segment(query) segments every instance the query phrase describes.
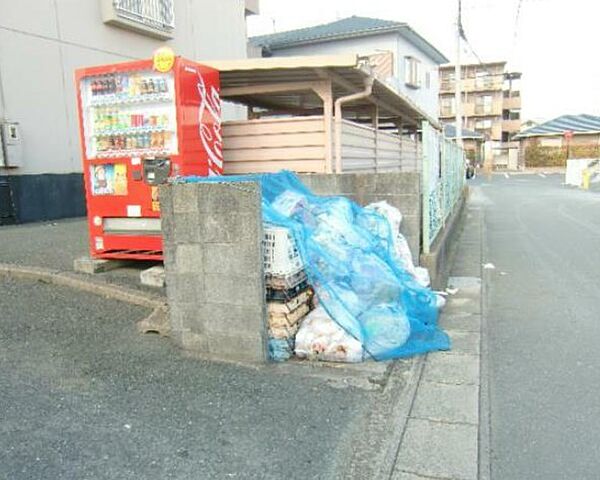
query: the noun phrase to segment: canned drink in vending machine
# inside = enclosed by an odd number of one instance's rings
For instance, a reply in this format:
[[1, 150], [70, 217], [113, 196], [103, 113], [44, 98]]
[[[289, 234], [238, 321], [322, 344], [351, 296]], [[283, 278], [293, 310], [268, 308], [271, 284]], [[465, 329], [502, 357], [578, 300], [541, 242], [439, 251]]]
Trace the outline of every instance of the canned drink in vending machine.
[[[215, 70], [174, 55], [171, 63], [159, 68], [152, 59], [77, 69], [76, 74], [78, 112], [90, 242], [90, 255], [95, 258], [161, 260], [163, 247], [160, 229], [153, 229], [160, 217], [157, 195], [159, 185], [175, 175], [205, 175], [222, 173], [222, 162], [217, 159], [222, 149], [219, 144], [221, 123], [218, 112], [219, 73]], [[95, 188], [94, 166], [104, 167], [107, 189]], [[145, 175], [149, 164], [158, 165], [162, 162], [169, 167], [162, 176], [152, 177]], [[214, 134], [208, 142], [201, 135], [205, 124]], [[106, 222], [107, 218], [127, 218], [127, 222]], [[112, 181], [113, 188], [107, 188]]]

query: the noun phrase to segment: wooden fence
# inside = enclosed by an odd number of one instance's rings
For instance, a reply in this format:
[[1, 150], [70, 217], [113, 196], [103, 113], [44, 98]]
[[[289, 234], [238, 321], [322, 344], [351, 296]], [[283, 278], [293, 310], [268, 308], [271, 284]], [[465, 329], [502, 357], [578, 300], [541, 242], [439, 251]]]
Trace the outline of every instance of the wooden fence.
[[[334, 151], [333, 145], [328, 146], [323, 115], [303, 117], [233, 121], [223, 123], [224, 169], [226, 174], [274, 172], [285, 169], [301, 173], [327, 173], [327, 149]], [[342, 172], [351, 172], [420, 171], [421, 165], [420, 143], [408, 137], [402, 137], [343, 119], [342, 124]]]
[[323, 116], [311, 116], [280, 119], [266, 119], [224, 122], [223, 126], [224, 166], [225, 174], [255, 173], [274, 172], [285, 169], [303, 173], [326, 173], [326, 141], [324, 121]]

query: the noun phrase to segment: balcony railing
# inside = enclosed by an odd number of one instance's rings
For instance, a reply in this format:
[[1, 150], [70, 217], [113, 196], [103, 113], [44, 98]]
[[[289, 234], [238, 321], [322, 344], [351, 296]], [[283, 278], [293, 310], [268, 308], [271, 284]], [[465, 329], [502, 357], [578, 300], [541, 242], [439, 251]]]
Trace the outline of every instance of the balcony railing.
[[475, 114], [480, 115], [492, 115], [493, 113], [493, 109], [492, 105], [475, 105], [475, 109], [474, 110]]
[[514, 120], [503, 120], [502, 125], [502, 130], [506, 132], [512, 133], [516, 133], [520, 130], [521, 122], [520, 120], [516, 119]]
[[107, 23], [144, 33], [163, 39], [172, 38], [175, 25], [174, 0], [101, 0], [104, 21]]
[[519, 97], [505, 97], [502, 102], [503, 108], [504, 109], [517, 110], [521, 108], [521, 98]]
[[[486, 91], [501, 90], [503, 86], [502, 81], [496, 78], [486, 78], [482, 79], [470, 78], [463, 78], [461, 82], [461, 90], [467, 92]], [[454, 80], [442, 79], [440, 85], [440, 92], [450, 92], [455, 90], [455, 84]]]
[[453, 91], [455, 88], [455, 83], [452, 79], [452, 81], [448, 80], [442, 80], [441, 84], [440, 85], [440, 90], [443, 91]]
[[115, 10], [118, 15], [156, 28], [167, 30], [173, 30], [175, 26], [174, 21], [174, 9], [173, 0], [113, 0]]

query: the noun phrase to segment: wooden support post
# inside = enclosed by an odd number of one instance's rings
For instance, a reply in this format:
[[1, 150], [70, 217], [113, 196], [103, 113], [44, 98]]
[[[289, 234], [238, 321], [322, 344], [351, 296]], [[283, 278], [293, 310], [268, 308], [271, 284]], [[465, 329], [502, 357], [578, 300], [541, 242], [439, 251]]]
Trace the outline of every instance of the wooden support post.
[[413, 132], [414, 134], [414, 150], [415, 166], [415, 170], [418, 171], [419, 169], [419, 165], [423, 166], [421, 165], [424, 163], [421, 161], [420, 154], [419, 144], [418, 137], [418, 127], [415, 127]]
[[319, 96], [323, 102], [323, 111], [325, 140], [325, 171], [328, 173], [333, 173], [333, 100], [332, 81], [323, 81], [312, 89], [319, 95]]
[[374, 163], [375, 173], [379, 173], [379, 108], [377, 104], [374, 104], [372, 110], [372, 127], [374, 130], [374, 151], [375, 155], [374, 159], [375, 159]]
[[402, 120], [400, 119], [396, 121], [396, 124], [397, 132], [399, 139], [399, 170], [402, 171], [404, 170], [403, 159], [403, 137], [402, 133], [403, 131], [403, 127]]

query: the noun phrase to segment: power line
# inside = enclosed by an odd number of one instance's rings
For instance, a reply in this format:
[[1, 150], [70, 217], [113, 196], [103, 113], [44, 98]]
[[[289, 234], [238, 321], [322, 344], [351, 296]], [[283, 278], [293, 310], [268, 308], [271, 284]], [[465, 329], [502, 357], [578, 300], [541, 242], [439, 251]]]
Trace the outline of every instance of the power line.
[[472, 53], [476, 58], [480, 64], [483, 64], [482, 60], [476, 52], [466, 36], [462, 22], [462, 2], [459, 1], [458, 17], [457, 24], [458, 32], [460, 36], [465, 42], [468, 46]]
[[476, 52], [471, 44], [467, 38], [463, 37], [463, 38], [465, 41], [471, 52], [475, 57], [479, 63], [479, 64], [483, 64], [484, 63]]
[[518, 0], [517, 8], [515, 17], [515, 21], [513, 33], [513, 42], [511, 56], [514, 61], [515, 54], [517, 49], [517, 45], [519, 28], [519, 23], [521, 12], [521, 8], [524, 0]]

